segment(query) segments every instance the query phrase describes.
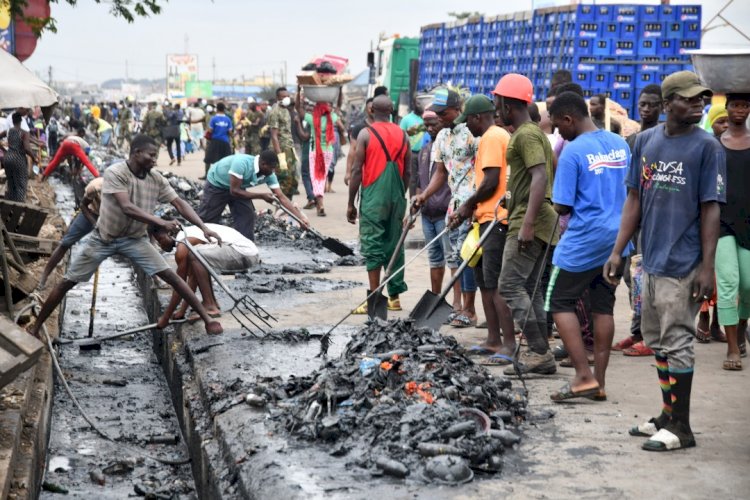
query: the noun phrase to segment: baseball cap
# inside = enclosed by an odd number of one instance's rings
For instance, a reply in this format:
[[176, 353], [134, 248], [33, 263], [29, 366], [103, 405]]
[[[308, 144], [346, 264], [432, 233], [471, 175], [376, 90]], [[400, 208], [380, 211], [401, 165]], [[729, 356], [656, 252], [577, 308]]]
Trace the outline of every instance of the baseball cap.
[[435, 92], [433, 103], [428, 109], [437, 113], [441, 112], [448, 108], [460, 108], [461, 104], [461, 99], [459, 94], [454, 91], [446, 89], [441, 89]]
[[492, 101], [486, 96], [481, 94], [477, 94], [469, 98], [466, 102], [462, 114], [453, 122], [457, 124], [465, 122], [468, 116], [478, 114], [495, 111], [495, 107]]
[[690, 98], [700, 95], [705, 94], [712, 96], [713, 92], [708, 88], [702, 85], [698, 76], [694, 73], [690, 71], [680, 71], [671, 74], [664, 79], [661, 85], [662, 95], [666, 98], [674, 94], [680, 95], [681, 97]]

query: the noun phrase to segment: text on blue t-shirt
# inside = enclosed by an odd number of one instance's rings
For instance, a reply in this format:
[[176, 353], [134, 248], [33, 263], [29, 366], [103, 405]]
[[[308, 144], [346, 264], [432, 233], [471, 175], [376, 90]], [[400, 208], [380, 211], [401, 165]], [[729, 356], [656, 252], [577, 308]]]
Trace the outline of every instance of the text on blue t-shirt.
[[639, 191], [641, 211], [641, 233], [642, 261], [645, 272], [659, 276], [678, 278], [687, 276], [699, 263], [702, 257], [700, 233], [700, 203], [713, 201], [724, 203], [726, 199], [725, 179], [726, 175], [726, 159], [724, 151], [719, 142], [709, 134], [697, 127], [687, 134], [676, 136], [666, 136], [665, 125], [661, 124], [637, 135], [626, 186]]
[[[552, 199], [554, 203], [571, 207], [571, 217], [567, 228], [556, 248], [553, 257], [553, 264], [567, 271], [574, 272], [587, 271], [603, 265], [611, 253], [618, 233], [622, 210], [626, 196], [625, 180], [630, 162], [630, 151], [625, 141], [619, 136], [606, 130], [598, 130], [580, 135], [564, 147], [559, 159], [554, 181]], [[631, 248], [627, 248], [624, 255], [629, 254]]]

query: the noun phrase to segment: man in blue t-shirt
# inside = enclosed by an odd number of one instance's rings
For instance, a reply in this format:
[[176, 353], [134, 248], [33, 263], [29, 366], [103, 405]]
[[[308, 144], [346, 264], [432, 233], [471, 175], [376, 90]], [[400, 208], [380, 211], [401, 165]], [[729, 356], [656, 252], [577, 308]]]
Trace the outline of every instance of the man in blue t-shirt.
[[[305, 223], [304, 227], [307, 228], [307, 219], [288, 199], [282, 192], [275, 171], [278, 166], [278, 157], [273, 151], [265, 151], [257, 156], [238, 154], [227, 156], [212, 165], [207, 174], [200, 206], [197, 211], [205, 222], [218, 223], [224, 209], [228, 204], [234, 221], [234, 228], [247, 238], [253, 241], [256, 213], [252, 200], [260, 199], [272, 204], [276, 197], [282, 205], [295, 214]], [[263, 193], [246, 190], [264, 183], [270, 188], [271, 193]]]
[[703, 96], [712, 94], [691, 71], [680, 71], [665, 78], [661, 85], [667, 118], [666, 122], [638, 135], [634, 145], [631, 165], [627, 180], [628, 194], [616, 243], [604, 269], [604, 275], [612, 284], [617, 281], [622, 252], [640, 223], [643, 269], [641, 330], [646, 345], [655, 351], [656, 365], [663, 398], [663, 407], [659, 416], [631, 429], [630, 435], [651, 437], [641, 446], [647, 451], [666, 451], [696, 446], [690, 424], [690, 402], [694, 365], [695, 318], [701, 303], [712, 295], [714, 286], [714, 260], [720, 225], [720, 204], [725, 202], [726, 157], [722, 147], [713, 137], [696, 126], [702, 117]]
[[[618, 135], [598, 128], [589, 116], [587, 106], [583, 97], [573, 92], [564, 92], [556, 97], [549, 110], [551, 122], [565, 140], [570, 141], [559, 157], [552, 195], [555, 210], [561, 215], [571, 214], [567, 229], [556, 247], [553, 257], [553, 267], [546, 296], [545, 309], [552, 314], [575, 371], [573, 380], [550, 398], [556, 402], [579, 397], [590, 397], [601, 400], [605, 398], [605, 377], [614, 331], [613, 312], [616, 286], [606, 282], [602, 274], [603, 266], [611, 252], [617, 236], [622, 207], [626, 197], [625, 180], [630, 159], [630, 151], [624, 140]], [[596, 376], [591, 372], [581, 334], [581, 326], [576, 313], [577, 302], [588, 292], [594, 324], [594, 359]]]
[[211, 166], [223, 158], [232, 154], [232, 143], [230, 134], [233, 129], [233, 123], [231, 118], [225, 114], [226, 106], [222, 101], [217, 104], [217, 111], [215, 115], [210, 118], [207, 134], [209, 141], [204, 159], [205, 168], [206, 174]]

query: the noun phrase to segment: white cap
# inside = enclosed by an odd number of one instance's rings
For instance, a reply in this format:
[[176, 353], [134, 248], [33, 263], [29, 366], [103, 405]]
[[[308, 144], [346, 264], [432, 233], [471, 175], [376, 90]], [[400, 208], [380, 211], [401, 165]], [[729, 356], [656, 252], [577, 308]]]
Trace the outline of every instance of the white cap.
[[252, 97], [248, 97], [247, 100], [248, 103], [255, 103], [255, 99]]
[[211, 113], [213, 110], [213, 106], [209, 105], [207, 105], [206, 108], [206, 112]]

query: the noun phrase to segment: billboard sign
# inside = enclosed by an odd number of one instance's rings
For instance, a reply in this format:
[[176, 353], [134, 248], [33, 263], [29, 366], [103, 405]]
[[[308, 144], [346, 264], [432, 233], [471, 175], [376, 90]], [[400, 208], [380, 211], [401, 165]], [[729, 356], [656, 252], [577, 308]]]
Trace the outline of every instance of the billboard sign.
[[14, 40], [13, 23], [10, 14], [10, 3], [6, 0], [0, 0], [0, 49], [4, 50], [14, 55]]
[[213, 98], [213, 83], [210, 81], [203, 81], [195, 80], [193, 81], [187, 81], [185, 85], [185, 97], [192, 98]]
[[167, 97], [168, 99], [185, 97], [186, 87], [186, 82], [195, 81], [198, 77], [198, 56], [195, 54], [167, 54]]

